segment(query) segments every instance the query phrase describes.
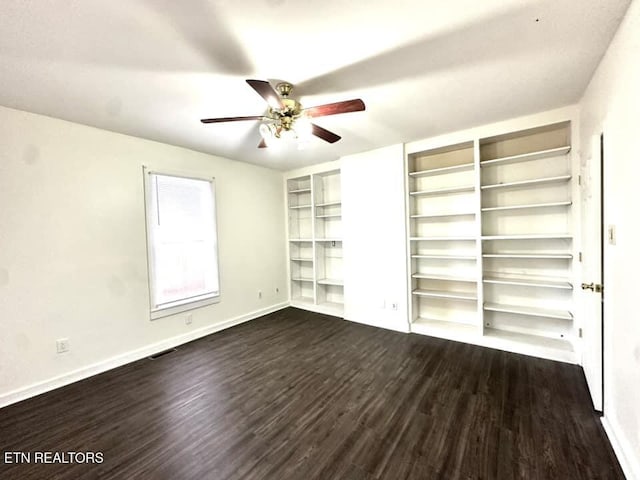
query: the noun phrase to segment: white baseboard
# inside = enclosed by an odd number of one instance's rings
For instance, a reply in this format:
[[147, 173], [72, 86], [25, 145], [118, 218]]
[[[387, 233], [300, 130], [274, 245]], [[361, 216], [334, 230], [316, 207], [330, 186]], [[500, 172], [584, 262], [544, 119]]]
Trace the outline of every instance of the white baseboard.
[[640, 459], [636, 458], [625, 436], [618, 433], [619, 429], [616, 422], [611, 422], [608, 417], [603, 416], [601, 420], [603, 426], [627, 480], [640, 480]]
[[254, 319], [267, 314], [280, 310], [289, 306], [289, 302], [285, 302], [251, 312], [216, 324], [203, 327], [178, 336], [172, 337], [156, 343], [131, 351], [110, 358], [28, 386], [5, 393], [0, 394], [0, 408], [4, 407], [98, 374], [124, 365], [211, 334]]

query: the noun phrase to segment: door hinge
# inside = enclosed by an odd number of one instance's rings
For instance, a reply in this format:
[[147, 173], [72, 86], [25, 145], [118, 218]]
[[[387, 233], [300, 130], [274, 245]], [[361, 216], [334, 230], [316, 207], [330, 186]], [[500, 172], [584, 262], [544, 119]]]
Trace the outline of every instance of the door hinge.
[[597, 293], [603, 292], [603, 285], [599, 284], [594, 284], [596, 283], [592, 282], [588, 284], [586, 283], [582, 283], [580, 287], [584, 290], [590, 290]]
[[579, 262], [582, 262], [582, 252], [579, 252], [578, 256]]
[[582, 176], [580, 175], [578, 175], [578, 185], [582, 185]]
[[582, 338], [583, 334], [582, 328], [579, 328], [578, 331], [578, 337], [581, 338]]

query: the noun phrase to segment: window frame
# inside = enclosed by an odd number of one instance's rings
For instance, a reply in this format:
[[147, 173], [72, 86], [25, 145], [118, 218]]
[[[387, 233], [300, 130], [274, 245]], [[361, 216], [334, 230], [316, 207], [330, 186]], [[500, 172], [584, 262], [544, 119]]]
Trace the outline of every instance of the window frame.
[[[217, 205], [215, 177], [162, 169], [153, 169], [143, 165], [145, 230], [147, 254], [147, 270], [149, 299], [150, 319], [153, 320], [170, 316], [187, 311], [218, 303], [221, 298], [220, 271], [219, 238], [217, 215]], [[155, 288], [154, 280], [155, 276], [155, 262], [152, 233], [154, 228], [151, 224], [153, 216], [149, 211], [153, 207], [152, 184], [152, 175], [168, 176], [193, 180], [205, 181], [210, 184], [213, 202], [213, 224], [215, 231], [215, 255], [217, 262], [216, 274], [218, 283], [218, 294], [206, 294], [178, 300], [157, 307], [154, 296]]]

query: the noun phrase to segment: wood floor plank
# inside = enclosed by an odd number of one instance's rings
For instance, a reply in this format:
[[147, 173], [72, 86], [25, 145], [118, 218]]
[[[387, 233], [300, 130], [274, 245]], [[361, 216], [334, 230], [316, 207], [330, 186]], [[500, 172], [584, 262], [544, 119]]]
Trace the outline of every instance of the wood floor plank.
[[0, 457], [0, 479], [204, 479], [347, 480], [400, 479], [553, 479], [624, 478], [598, 419], [592, 409], [580, 367], [438, 339], [383, 330], [293, 308], [289, 308], [179, 347], [177, 351], [153, 360], [142, 360], [0, 410], [0, 452], [73, 451], [103, 452], [102, 464], [7, 464]]

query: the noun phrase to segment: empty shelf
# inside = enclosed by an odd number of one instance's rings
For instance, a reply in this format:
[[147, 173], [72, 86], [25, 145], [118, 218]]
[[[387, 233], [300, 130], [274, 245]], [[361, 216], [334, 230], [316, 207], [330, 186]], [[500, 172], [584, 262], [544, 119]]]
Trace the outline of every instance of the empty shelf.
[[446, 194], [450, 194], [466, 192], [470, 192], [475, 190], [475, 186], [459, 186], [455, 187], [450, 187], [410, 192], [410, 195], [414, 196], [433, 195]]
[[317, 303], [319, 304], [317, 305], [324, 307], [333, 309], [338, 310], [342, 310], [344, 307], [343, 303], [333, 301], [333, 302], [326, 301], [326, 302]]
[[289, 206], [290, 209], [310, 209], [311, 207], [311, 205], [292, 205], [294, 206]]
[[451, 236], [447, 237], [444, 236], [440, 237], [410, 237], [410, 241], [475, 241], [475, 237], [461, 236]]
[[425, 317], [419, 317], [411, 323], [411, 330], [414, 332], [426, 334], [435, 334], [468, 335], [478, 335], [480, 330], [478, 325], [445, 320], [434, 319]]
[[483, 167], [501, 164], [517, 163], [518, 162], [529, 161], [546, 158], [563, 155], [567, 154], [571, 149], [570, 145], [561, 147], [550, 149], [527, 153], [504, 157], [486, 160], [480, 162], [480, 166]]
[[313, 262], [313, 259], [311, 258], [293, 257], [289, 260], [293, 261], [306, 262]]
[[466, 282], [471, 282], [476, 283], [476, 278], [463, 277], [447, 275], [430, 274], [418, 273], [412, 274], [412, 278], [420, 279], [441, 280], [449, 281]]
[[571, 253], [537, 253], [533, 252], [529, 253], [523, 253], [484, 253], [482, 256], [486, 258], [510, 258], [533, 259], [572, 259], [573, 257]]
[[291, 279], [292, 281], [307, 282], [313, 282], [313, 279], [311, 278], [296, 277], [292, 277]]
[[571, 342], [567, 340], [559, 338], [552, 338], [536, 335], [513, 332], [491, 328], [485, 328], [485, 336], [517, 344], [523, 344], [535, 347], [555, 350], [569, 353], [573, 352], [573, 348]]
[[414, 172], [410, 172], [409, 175], [413, 177], [418, 177], [450, 173], [461, 171], [472, 170], [474, 167], [474, 163], [467, 163], [465, 164], [438, 168], [418, 171]]
[[571, 283], [567, 281], [540, 279], [513, 276], [497, 275], [492, 275], [484, 278], [482, 282], [486, 283], [499, 284], [521, 286], [550, 288], [571, 290], [573, 288]]
[[459, 216], [474, 216], [476, 212], [454, 212], [452, 213], [441, 213], [427, 214], [411, 215], [411, 218], [415, 219], [428, 218], [448, 217]]
[[291, 239], [290, 237], [289, 242], [312, 242], [312, 239], [293, 238], [292, 237]]
[[556, 207], [560, 207], [569, 206], [573, 203], [570, 200], [565, 202], [543, 203], [534, 204], [514, 205], [510, 206], [490, 207], [484, 207], [481, 209], [483, 212], [496, 211], [508, 210], [529, 209], [547, 208]]
[[332, 278], [325, 278], [317, 280], [317, 283], [323, 285], [330, 285], [341, 286], [343, 285], [343, 281], [342, 279]]
[[413, 254], [410, 258], [419, 259], [431, 259], [454, 260], [476, 260], [476, 257], [471, 255], [450, 255], [428, 254]]
[[514, 235], [483, 235], [481, 240], [527, 240], [550, 239], [572, 239], [572, 235], [568, 234], [518, 234]]
[[454, 299], [469, 300], [477, 300], [477, 294], [474, 292], [459, 292], [438, 290], [422, 289], [417, 289], [412, 291], [413, 295], [429, 297], [450, 298]]
[[532, 316], [551, 318], [566, 320], [572, 320], [573, 316], [570, 311], [548, 309], [535, 307], [522, 306], [506, 305], [494, 303], [484, 303], [484, 310], [498, 312]]
[[320, 203], [316, 204], [316, 207], [324, 207], [341, 205], [341, 201], [331, 201], [333, 202], [328, 202]]
[[340, 242], [343, 240], [340, 238], [317, 238], [316, 241], [319, 242]]
[[307, 303], [313, 303], [314, 301], [312, 297], [306, 297], [301, 296], [297, 297], [293, 297], [292, 300], [292, 301], [296, 302]]
[[301, 189], [289, 190], [288, 193], [291, 194], [308, 193], [312, 192], [310, 188], [303, 188]]
[[550, 177], [527, 180], [518, 181], [514, 182], [509, 182], [496, 184], [486, 185], [481, 186], [482, 190], [490, 189], [507, 188], [514, 188], [532, 186], [537, 185], [568, 182], [571, 178], [571, 175], [564, 175], [562, 176]]
[[341, 214], [330, 214], [326, 215], [316, 215], [316, 218], [340, 218], [341, 216]]

